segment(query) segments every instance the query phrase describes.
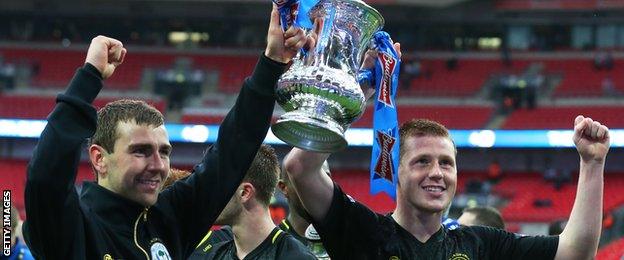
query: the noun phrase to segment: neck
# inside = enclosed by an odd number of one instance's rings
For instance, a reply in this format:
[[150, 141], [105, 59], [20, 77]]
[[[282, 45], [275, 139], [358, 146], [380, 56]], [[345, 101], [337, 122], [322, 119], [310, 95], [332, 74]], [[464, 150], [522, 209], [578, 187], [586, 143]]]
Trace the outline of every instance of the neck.
[[234, 234], [234, 240], [238, 258], [242, 259], [252, 251], [266, 239], [275, 227], [275, 225], [270, 217], [268, 209], [259, 205], [248, 210], [244, 209], [235, 225], [232, 225], [232, 230]]
[[301, 216], [293, 211], [291, 211], [291, 212], [288, 216], [288, 220], [291, 225], [291, 229], [295, 231], [296, 233], [302, 237], [305, 237], [305, 232], [308, 227], [311, 224]]
[[399, 225], [410, 233], [423, 244], [425, 242], [442, 227], [441, 220], [442, 212], [425, 212], [412, 207], [407, 208], [398, 205], [392, 216]]

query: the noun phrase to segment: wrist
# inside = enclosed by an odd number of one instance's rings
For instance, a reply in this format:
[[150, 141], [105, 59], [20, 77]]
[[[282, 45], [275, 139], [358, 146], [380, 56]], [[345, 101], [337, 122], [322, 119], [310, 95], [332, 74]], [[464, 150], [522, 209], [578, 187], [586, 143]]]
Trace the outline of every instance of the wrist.
[[283, 58], [283, 56], [281, 55], [277, 55], [273, 53], [268, 49], [266, 49], [264, 53], [265, 57], [266, 57], [273, 61], [283, 64], [286, 64], [290, 61], [287, 59]]
[[590, 168], [597, 167], [604, 167], [606, 159], [605, 157], [593, 158], [584, 158], [581, 156], [580, 158], [581, 164], [586, 166], [587, 167], [592, 167]]

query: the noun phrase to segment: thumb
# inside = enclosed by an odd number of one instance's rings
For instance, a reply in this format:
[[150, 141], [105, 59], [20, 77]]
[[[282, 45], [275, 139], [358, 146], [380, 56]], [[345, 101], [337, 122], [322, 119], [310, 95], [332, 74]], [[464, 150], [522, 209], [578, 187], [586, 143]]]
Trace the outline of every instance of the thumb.
[[397, 53], [399, 59], [401, 59], [402, 56], [401, 47], [400, 43], [396, 42], [393, 45], [394, 48]]
[[270, 26], [269, 24], [270, 29], [275, 29], [280, 27], [280, 18], [277, 6], [275, 3], [273, 3], [272, 8], [270, 22]]

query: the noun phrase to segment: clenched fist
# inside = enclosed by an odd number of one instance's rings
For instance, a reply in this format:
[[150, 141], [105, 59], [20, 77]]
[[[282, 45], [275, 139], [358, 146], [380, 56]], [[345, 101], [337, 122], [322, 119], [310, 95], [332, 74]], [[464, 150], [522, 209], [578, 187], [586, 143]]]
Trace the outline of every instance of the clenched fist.
[[578, 152], [584, 162], [597, 162], [602, 163], [604, 162], [610, 146], [610, 137], [608, 128], [597, 121], [595, 121], [590, 118], [580, 115], [576, 117], [574, 124], [574, 135], [573, 139]]
[[93, 38], [89, 47], [85, 62], [90, 64], [97, 68], [101, 74], [103, 79], [109, 78], [113, 73], [116, 67], [123, 63], [127, 51], [121, 42], [115, 39], [103, 36], [98, 36]]

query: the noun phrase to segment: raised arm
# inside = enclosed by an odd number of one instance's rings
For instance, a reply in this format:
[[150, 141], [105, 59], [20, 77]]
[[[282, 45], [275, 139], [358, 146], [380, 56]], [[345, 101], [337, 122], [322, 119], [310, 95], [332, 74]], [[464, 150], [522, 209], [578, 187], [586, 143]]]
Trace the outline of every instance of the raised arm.
[[208, 231], [214, 221], [230, 199], [246, 173], [268, 131], [274, 107], [275, 99], [274, 95], [276, 82], [287, 67], [287, 63], [297, 54], [298, 50], [310, 40], [300, 28], [291, 28], [284, 33], [279, 25], [279, 15], [274, 7], [271, 17], [267, 38], [267, 48], [259, 60], [251, 76], [246, 79], [234, 106], [227, 115], [221, 125], [216, 143], [206, 151], [201, 163], [196, 166], [192, 175], [182, 182], [178, 182], [162, 193], [159, 198], [159, 205], [165, 207], [172, 207], [177, 216], [177, 220], [189, 254]]
[[84, 234], [75, 234], [75, 227], [81, 225], [78, 196], [74, 188], [74, 183], [81, 152], [83, 142], [94, 134], [96, 127], [96, 110], [91, 105], [102, 87], [102, 79], [111, 76], [115, 68], [122, 63], [126, 52], [121, 43], [115, 39], [99, 36], [93, 39], [89, 48], [84, 66], [78, 70], [65, 92], [57, 97], [57, 104], [48, 118], [48, 122], [41, 135], [28, 166], [25, 199], [26, 211], [29, 217], [24, 225], [24, 237], [36, 258], [61, 259], [66, 259], [74, 257], [66, 255], [75, 239], [85, 239], [76, 236]]
[[324, 162], [329, 156], [329, 154], [306, 151], [298, 148], [293, 148], [289, 154], [284, 158], [284, 170], [286, 171], [298, 194], [304, 207], [316, 222], [322, 221], [325, 217], [331, 204], [333, 197], [334, 184], [329, 176], [321, 169]]
[[555, 259], [591, 259], [595, 257], [601, 232], [601, 226], [603, 210], [603, 189], [604, 183], [603, 178], [605, 161], [610, 145], [609, 129], [598, 122], [578, 115], [574, 123], [574, 142], [580, 157], [580, 168], [577, 192], [573, 208], [568, 223], [561, 235]]

